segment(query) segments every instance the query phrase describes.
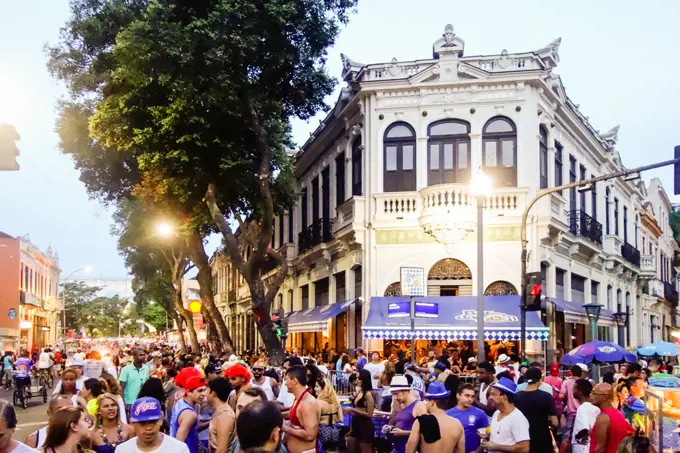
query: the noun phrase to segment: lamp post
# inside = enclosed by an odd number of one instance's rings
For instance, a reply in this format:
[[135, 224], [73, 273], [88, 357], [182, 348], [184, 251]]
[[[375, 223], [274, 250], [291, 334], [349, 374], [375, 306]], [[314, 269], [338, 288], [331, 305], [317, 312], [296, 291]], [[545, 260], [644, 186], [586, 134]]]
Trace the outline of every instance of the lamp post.
[[613, 314], [613, 316], [618, 327], [618, 343], [621, 347], [625, 348], [626, 344], [625, 339], [625, 328], [628, 323], [629, 313], [620, 311]]
[[591, 335], [591, 341], [597, 341], [598, 339], [597, 323], [600, 316], [602, 305], [596, 304], [584, 304], [583, 306], [589, 319], [589, 323]]
[[484, 289], [483, 270], [484, 266], [483, 257], [483, 214], [485, 201], [491, 189], [492, 184], [490, 179], [480, 168], [472, 177], [469, 189], [470, 195], [474, 196], [476, 200], [477, 210], [477, 331], [478, 353], [478, 363], [485, 362], [484, 339]]
[[[65, 341], [66, 337], [66, 311], [65, 303], [66, 305], [65, 297], [65, 293], [63, 289], [62, 291], [62, 334]], [[72, 272], [64, 279], [63, 284], [65, 286], [70, 278], [70, 277], [79, 272], [91, 273], [92, 269], [91, 266], [88, 265], [83, 268], [79, 269]]]

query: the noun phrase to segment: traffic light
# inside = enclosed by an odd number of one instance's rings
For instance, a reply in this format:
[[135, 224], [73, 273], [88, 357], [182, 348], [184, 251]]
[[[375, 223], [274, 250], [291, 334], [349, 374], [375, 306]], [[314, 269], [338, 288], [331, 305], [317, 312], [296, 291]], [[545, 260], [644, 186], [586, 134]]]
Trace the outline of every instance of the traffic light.
[[539, 311], [541, 308], [541, 292], [542, 294], [541, 285], [542, 279], [541, 272], [535, 272], [526, 274], [526, 284], [525, 288], [526, 294], [526, 311]]
[[288, 320], [284, 318], [284, 311], [281, 306], [272, 316], [272, 320], [274, 324], [274, 329], [276, 333], [279, 338], [283, 339], [287, 337], [288, 325]]
[[[674, 195], [680, 195], [680, 163], [676, 162], [674, 165]], [[674, 148], [674, 159], [680, 159], [680, 144]]]
[[15, 171], [19, 170], [19, 165], [15, 158], [20, 154], [15, 142], [21, 139], [16, 130], [13, 126], [6, 124], [0, 124], [0, 171]]

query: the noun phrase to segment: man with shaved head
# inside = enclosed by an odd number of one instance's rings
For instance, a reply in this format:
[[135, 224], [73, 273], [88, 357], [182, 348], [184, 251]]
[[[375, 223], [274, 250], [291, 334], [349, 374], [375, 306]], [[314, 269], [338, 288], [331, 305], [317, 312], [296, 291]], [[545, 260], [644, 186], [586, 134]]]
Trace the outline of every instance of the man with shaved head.
[[591, 433], [591, 452], [600, 453], [615, 453], [620, 442], [629, 434], [633, 434], [634, 430], [626, 420], [622, 413], [612, 407], [612, 403], [613, 387], [609, 384], [602, 383], [595, 386], [591, 392], [590, 399], [591, 403], [600, 409], [600, 413], [597, 417]]
[[[55, 395], [49, 402], [47, 410], [46, 409], [47, 421], [51, 417], [53, 413], [63, 407], [72, 407], [73, 403], [70, 397], [63, 395]], [[43, 444], [47, 436], [47, 425], [29, 435], [24, 441], [24, 443], [32, 448], [39, 449]]]

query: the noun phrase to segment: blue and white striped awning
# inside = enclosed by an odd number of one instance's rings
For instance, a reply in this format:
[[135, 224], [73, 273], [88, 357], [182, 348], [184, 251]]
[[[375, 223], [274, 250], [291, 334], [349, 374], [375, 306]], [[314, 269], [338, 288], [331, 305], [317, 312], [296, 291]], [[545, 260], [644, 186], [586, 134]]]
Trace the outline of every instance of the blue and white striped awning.
[[[364, 339], [389, 339], [402, 340], [414, 338], [424, 340], [477, 340], [477, 316], [475, 296], [435, 297], [417, 297], [416, 300], [437, 303], [439, 314], [437, 318], [416, 318], [414, 332], [410, 328], [410, 318], [388, 318], [388, 303], [407, 302], [409, 297], [372, 297], [366, 324], [362, 327]], [[485, 315], [484, 320], [485, 340], [520, 340], [520, 296], [485, 296]], [[547, 340], [550, 334], [548, 328], [543, 325], [537, 312], [526, 312], [526, 335], [528, 340]]]
[[307, 309], [289, 313], [286, 317], [289, 323], [288, 328], [288, 333], [320, 332], [328, 330], [328, 321], [341, 313], [353, 303], [356, 299], [335, 303], [334, 304], [319, 306]]

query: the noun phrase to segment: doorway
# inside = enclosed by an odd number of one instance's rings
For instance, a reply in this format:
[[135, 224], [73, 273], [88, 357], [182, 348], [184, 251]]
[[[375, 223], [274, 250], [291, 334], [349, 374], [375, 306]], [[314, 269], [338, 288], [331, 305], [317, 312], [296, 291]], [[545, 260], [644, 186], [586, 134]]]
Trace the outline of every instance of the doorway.
[[456, 286], [440, 286], [440, 296], [458, 296], [459, 290], [460, 289]]

